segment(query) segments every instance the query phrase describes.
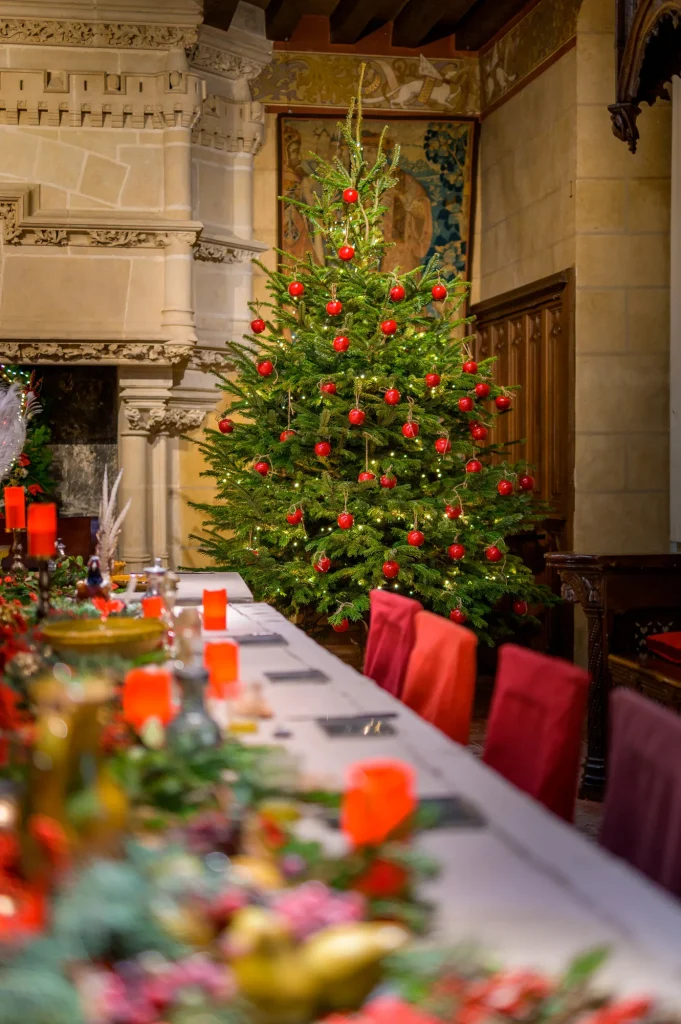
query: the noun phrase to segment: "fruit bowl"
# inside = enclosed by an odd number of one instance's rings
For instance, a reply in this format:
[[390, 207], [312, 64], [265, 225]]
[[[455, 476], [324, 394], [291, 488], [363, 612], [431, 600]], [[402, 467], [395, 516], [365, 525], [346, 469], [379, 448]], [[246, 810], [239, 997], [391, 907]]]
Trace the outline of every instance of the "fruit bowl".
[[79, 654], [110, 654], [128, 658], [134, 658], [153, 651], [158, 647], [165, 629], [164, 625], [157, 619], [141, 619], [109, 617], [106, 621], [99, 619], [79, 619], [71, 621], [60, 621], [46, 624], [42, 629], [44, 639], [58, 652], [69, 652]]

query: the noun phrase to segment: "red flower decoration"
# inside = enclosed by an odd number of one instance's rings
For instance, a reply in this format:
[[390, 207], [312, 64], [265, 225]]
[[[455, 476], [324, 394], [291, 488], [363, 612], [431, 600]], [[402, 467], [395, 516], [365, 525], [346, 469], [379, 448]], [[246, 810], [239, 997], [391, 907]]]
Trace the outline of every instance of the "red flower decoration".
[[44, 493], [43, 489], [39, 483], [35, 483], [28, 485], [27, 491], [34, 497], [40, 494]]
[[31, 461], [28, 456], [23, 452], [18, 459], [18, 463], [20, 467], [24, 468], [30, 465]]
[[125, 606], [123, 602], [118, 600], [108, 600], [102, 597], [94, 597], [92, 603], [96, 609], [100, 612], [102, 618], [107, 618], [110, 614], [119, 612], [123, 610]]

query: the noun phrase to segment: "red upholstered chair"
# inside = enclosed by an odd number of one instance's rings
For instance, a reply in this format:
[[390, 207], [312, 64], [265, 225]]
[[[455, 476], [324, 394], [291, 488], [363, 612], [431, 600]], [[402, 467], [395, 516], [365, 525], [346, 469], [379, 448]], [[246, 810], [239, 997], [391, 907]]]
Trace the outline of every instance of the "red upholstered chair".
[[364, 674], [394, 696], [400, 697], [408, 659], [414, 643], [414, 617], [423, 607], [418, 601], [380, 589], [376, 589], [370, 592], [370, 624], [364, 663]]
[[681, 896], [681, 718], [629, 689], [619, 688], [612, 692], [610, 703], [610, 741], [607, 786], [600, 843], [677, 896]]
[[589, 682], [589, 673], [566, 661], [509, 644], [500, 648], [497, 673], [483, 759], [510, 782], [567, 821], [573, 821], [580, 764], [582, 729], [586, 711]]
[[454, 740], [464, 745], [468, 743], [476, 677], [476, 658], [477, 636], [470, 630], [429, 612], [419, 611], [415, 618], [416, 639], [409, 661], [402, 696], [402, 702]]

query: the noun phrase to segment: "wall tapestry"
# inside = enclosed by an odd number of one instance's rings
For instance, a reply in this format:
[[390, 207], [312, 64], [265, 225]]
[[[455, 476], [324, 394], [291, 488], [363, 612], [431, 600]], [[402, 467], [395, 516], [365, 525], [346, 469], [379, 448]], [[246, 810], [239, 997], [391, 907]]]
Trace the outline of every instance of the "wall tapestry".
[[[385, 143], [389, 158], [397, 144], [401, 148], [398, 168], [399, 184], [392, 194], [385, 222], [385, 235], [393, 244], [386, 254], [382, 269], [407, 272], [439, 252], [445, 271], [468, 278], [475, 123], [440, 119], [377, 119], [365, 118], [363, 140], [368, 161], [374, 159], [381, 131], [388, 124]], [[282, 116], [280, 120], [280, 193], [308, 203], [317, 184], [312, 178], [316, 156], [332, 161], [340, 152], [336, 117]], [[313, 251], [319, 262], [323, 257], [323, 239], [311, 234], [306, 219], [295, 209], [281, 204], [280, 247], [287, 253], [300, 257], [307, 251]]]

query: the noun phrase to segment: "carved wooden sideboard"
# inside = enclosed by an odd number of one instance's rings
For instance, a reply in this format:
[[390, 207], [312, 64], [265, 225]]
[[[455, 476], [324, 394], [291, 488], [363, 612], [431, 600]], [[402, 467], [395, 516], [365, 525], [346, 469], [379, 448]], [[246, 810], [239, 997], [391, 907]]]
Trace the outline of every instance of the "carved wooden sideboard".
[[606, 776], [608, 697], [612, 682], [608, 662], [609, 654], [635, 656], [644, 651], [646, 636], [664, 631], [681, 629], [681, 555], [640, 555], [604, 556], [579, 554], [571, 552], [553, 552], [546, 555], [546, 561], [560, 576], [564, 599], [582, 605], [588, 621], [588, 666], [592, 679], [589, 699], [587, 752], [582, 783], [581, 796], [594, 799], [602, 798]]

